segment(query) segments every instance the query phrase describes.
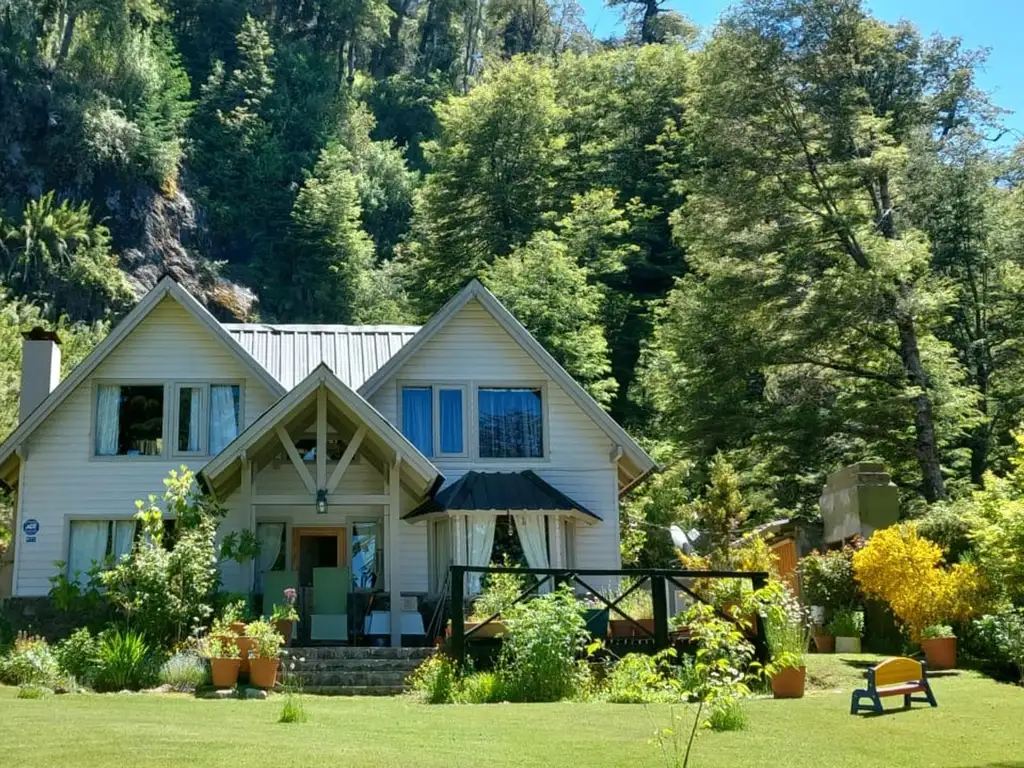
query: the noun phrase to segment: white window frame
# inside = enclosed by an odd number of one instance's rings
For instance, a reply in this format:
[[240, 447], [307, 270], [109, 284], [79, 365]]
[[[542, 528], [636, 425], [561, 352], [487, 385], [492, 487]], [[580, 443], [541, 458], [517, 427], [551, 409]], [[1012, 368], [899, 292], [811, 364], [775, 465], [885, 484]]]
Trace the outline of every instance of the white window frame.
[[[530, 380], [523, 381], [497, 380], [473, 381], [471, 386], [472, 402], [472, 425], [471, 434], [473, 457], [477, 462], [492, 464], [530, 464], [550, 462], [550, 415], [549, 390], [546, 381]], [[479, 392], [487, 389], [539, 390], [541, 398], [542, 439], [542, 455], [538, 457], [485, 457], [481, 455], [479, 440]]]
[[[465, 383], [449, 383], [430, 380], [405, 380], [398, 382], [397, 407], [397, 424], [402, 425], [403, 421], [404, 389], [430, 389], [432, 408], [432, 456], [427, 458], [436, 459], [467, 458], [470, 456], [471, 431], [468, 424], [473, 420], [475, 410], [470, 402], [470, 386]], [[440, 390], [456, 390], [462, 393], [462, 436], [463, 450], [459, 452], [441, 452], [440, 410]]]
[[[127, 379], [95, 379], [91, 389], [90, 406], [90, 422], [88, 452], [90, 461], [109, 462], [156, 462], [165, 461], [169, 455], [170, 433], [170, 426], [174, 420], [175, 405], [170, 402], [175, 391], [173, 384], [163, 380]], [[128, 454], [102, 455], [97, 454], [96, 441], [98, 395], [100, 386], [137, 387], [163, 387], [162, 439], [163, 446], [162, 450], [159, 454], [133, 456]]]

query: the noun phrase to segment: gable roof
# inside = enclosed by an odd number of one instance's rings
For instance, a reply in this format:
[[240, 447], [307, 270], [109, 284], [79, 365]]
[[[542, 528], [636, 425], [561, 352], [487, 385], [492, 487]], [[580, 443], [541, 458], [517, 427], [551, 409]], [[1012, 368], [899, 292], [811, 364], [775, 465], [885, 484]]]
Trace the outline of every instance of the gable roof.
[[404, 519], [411, 519], [440, 512], [457, 511], [469, 512], [482, 511], [501, 513], [516, 511], [534, 511], [578, 513], [593, 520], [601, 521], [600, 517], [552, 486], [531, 470], [518, 472], [490, 472], [470, 471], [406, 515]]
[[380, 441], [402, 458], [400, 471], [414, 473], [418, 482], [413, 484], [417, 493], [426, 494], [443, 483], [443, 475], [406, 437], [368, 402], [336, 376], [326, 364], [321, 363], [303, 380], [281, 398], [243, 431], [227, 446], [201, 469], [198, 476], [210, 487], [215, 486], [217, 477], [231, 471], [240, 455], [273, 431], [277, 424], [305, 400], [315, 394], [322, 385], [341, 402], [356, 418], [367, 426]]
[[0, 445], [0, 477], [10, 477], [10, 464], [18, 449], [50, 414], [71, 394], [166, 297], [172, 298], [197, 320], [263, 382], [277, 398], [285, 393], [284, 387], [241, 347], [233, 339], [220, 323], [190, 294], [171, 277], [164, 277], [110, 332]]
[[620, 491], [624, 492], [657, 469], [657, 464], [545, 349], [479, 280], [473, 279], [423, 326], [418, 333], [368, 379], [359, 389], [359, 394], [368, 399], [421, 348], [431, 339], [470, 301], [477, 300], [497, 323], [518, 342], [523, 349], [607, 435], [633, 466], [628, 478], [620, 484]]
[[415, 336], [420, 326], [394, 325], [370, 326], [336, 325], [313, 325], [234, 323], [223, 326], [235, 341], [276, 379], [285, 388], [290, 389], [300, 382], [321, 363], [326, 364], [339, 379], [354, 389], [358, 388]]

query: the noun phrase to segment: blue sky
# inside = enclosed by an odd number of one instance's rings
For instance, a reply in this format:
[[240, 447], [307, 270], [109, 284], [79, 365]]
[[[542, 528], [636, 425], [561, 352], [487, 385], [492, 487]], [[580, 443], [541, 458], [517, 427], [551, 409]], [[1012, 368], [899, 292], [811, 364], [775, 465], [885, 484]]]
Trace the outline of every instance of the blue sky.
[[[938, 32], [948, 37], [960, 36], [969, 48], [985, 47], [990, 49], [989, 59], [979, 78], [980, 85], [991, 92], [996, 104], [1015, 113], [1004, 116], [1004, 122], [1020, 137], [1024, 137], [1024, 44], [1021, 40], [1021, 33], [1024, 29], [1024, 0], [865, 0], [875, 15], [887, 21], [906, 19], [912, 22], [926, 35]], [[668, 6], [683, 12], [701, 27], [711, 26], [723, 10], [731, 4], [728, 0], [669, 0]], [[603, 0], [581, 0], [586, 12], [588, 24], [598, 36], [606, 36], [614, 32], [618, 26], [619, 10], [605, 8]]]

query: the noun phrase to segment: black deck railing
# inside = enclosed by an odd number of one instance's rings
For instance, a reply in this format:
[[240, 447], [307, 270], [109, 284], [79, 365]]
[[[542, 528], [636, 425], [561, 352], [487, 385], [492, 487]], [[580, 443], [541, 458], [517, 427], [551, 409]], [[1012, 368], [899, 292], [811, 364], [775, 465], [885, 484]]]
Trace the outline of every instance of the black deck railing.
[[[460, 665], [465, 662], [467, 642], [485, 626], [501, 618], [501, 612], [494, 614], [467, 631], [465, 625], [465, 576], [469, 573], [500, 573], [536, 576], [538, 581], [521, 593], [513, 604], [519, 603], [537, 594], [544, 585], [550, 583], [554, 589], [563, 584], [582, 587], [588, 596], [603, 602], [611, 617], [613, 612], [630, 622], [646, 636], [653, 640], [653, 651], [658, 652], [671, 646], [668, 609], [668, 584], [672, 585], [696, 601], [704, 603], [708, 602], [682, 580], [687, 579], [749, 579], [755, 591], [767, 585], [768, 572], [655, 569], [628, 569], [612, 570], [600, 569], [530, 568], [452, 565], [450, 569], [451, 601], [451, 628], [449, 646], [450, 653]], [[632, 593], [644, 587], [649, 582], [651, 588], [653, 632], [617, 606]], [[602, 577], [625, 578], [634, 581], [627, 590], [613, 599], [605, 597], [600, 589], [586, 582], [584, 578]], [[768, 662], [768, 650], [763, 621], [756, 621], [756, 631], [753, 640], [758, 661]], [[737, 619], [716, 608], [716, 613], [721, 617], [738, 624]]]

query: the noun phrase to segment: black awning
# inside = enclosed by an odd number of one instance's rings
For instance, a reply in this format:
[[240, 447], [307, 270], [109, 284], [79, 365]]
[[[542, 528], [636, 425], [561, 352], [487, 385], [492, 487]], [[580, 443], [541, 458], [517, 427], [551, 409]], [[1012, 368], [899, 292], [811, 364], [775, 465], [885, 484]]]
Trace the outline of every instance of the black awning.
[[412, 519], [426, 515], [451, 511], [506, 513], [520, 511], [533, 511], [576, 512], [597, 520], [601, 518], [548, 483], [531, 470], [518, 472], [486, 472], [470, 471], [406, 515], [404, 519]]

